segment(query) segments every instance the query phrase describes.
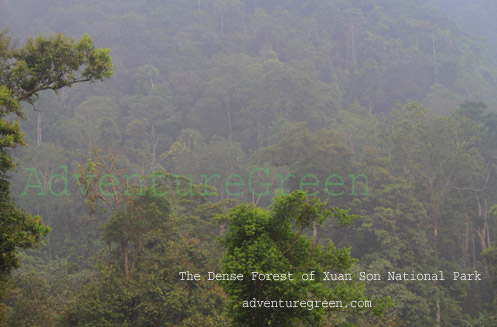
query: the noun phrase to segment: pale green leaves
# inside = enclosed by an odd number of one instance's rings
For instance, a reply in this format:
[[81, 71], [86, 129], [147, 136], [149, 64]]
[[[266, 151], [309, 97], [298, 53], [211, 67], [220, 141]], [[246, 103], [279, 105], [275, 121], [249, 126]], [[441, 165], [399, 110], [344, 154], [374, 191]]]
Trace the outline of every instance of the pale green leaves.
[[112, 62], [108, 49], [95, 48], [92, 40], [86, 33], [77, 43], [71, 38], [66, 38], [62, 33], [48, 38], [39, 35], [36, 39], [29, 38], [25, 46], [11, 51], [8, 56], [11, 61], [11, 70], [6, 81], [7, 85], [11, 88], [16, 99], [22, 101], [34, 102], [37, 97], [37, 92], [48, 89], [55, 90], [80, 82], [101, 80], [112, 77]]

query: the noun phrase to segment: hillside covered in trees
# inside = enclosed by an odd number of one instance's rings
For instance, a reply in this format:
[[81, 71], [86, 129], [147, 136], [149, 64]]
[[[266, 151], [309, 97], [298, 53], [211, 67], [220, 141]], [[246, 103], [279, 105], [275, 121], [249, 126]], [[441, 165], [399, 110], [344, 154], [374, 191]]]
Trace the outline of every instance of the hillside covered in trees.
[[[26, 118], [20, 123], [26, 145], [7, 150], [0, 144], [2, 155], [11, 154], [17, 166], [1, 169], [8, 171], [11, 198], [30, 215], [39, 215], [46, 227], [37, 237], [45, 236], [40, 249], [14, 250], [20, 261], [2, 291], [0, 325], [15, 326], [497, 326], [497, 41], [494, 16], [496, 5], [491, 1], [387, 0], [142, 0], [138, 1], [0, 0], [0, 28], [10, 40], [13, 57], [0, 45], [1, 117], [0, 134], [3, 138], [16, 113]], [[73, 63], [54, 80], [67, 79], [36, 95], [28, 79], [13, 78], [38, 64], [46, 71], [55, 67], [29, 56], [29, 36], [45, 38], [62, 33], [81, 42], [84, 61]], [[353, 280], [303, 282], [295, 281], [268, 282], [180, 280], [185, 270], [207, 276], [209, 272], [248, 275], [252, 271], [271, 273], [351, 274]], [[242, 304], [253, 299], [372, 301], [373, 308], [246, 308]], [[444, 272], [444, 280], [387, 280], [388, 272], [438, 275]], [[7, 96], [14, 90], [22, 90], [31, 96], [20, 111], [8, 110]], [[90, 83], [74, 83], [79, 64], [98, 68], [85, 75]], [[39, 45], [38, 52], [61, 63], [60, 56]], [[361, 272], [382, 276], [381, 280], [358, 280]], [[6, 69], [22, 59], [26, 66]], [[92, 57], [93, 45], [104, 49]], [[112, 75], [106, 55], [112, 56]]]

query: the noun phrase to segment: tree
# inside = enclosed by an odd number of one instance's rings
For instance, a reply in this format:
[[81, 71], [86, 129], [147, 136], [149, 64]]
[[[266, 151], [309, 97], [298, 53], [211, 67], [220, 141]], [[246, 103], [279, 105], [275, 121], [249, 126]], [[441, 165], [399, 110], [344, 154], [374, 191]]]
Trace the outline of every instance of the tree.
[[131, 279], [124, 278], [121, 268], [101, 264], [94, 277], [75, 297], [68, 307], [62, 321], [62, 326], [135, 326], [139, 327], [150, 326], [171, 327], [215, 326], [227, 327], [226, 316], [224, 310], [226, 297], [219, 285], [206, 280], [195, 282], [178, 282], [178, 272], [188, 270], [199, 272], [204, 275], [213, 270], [217, 263], [212, 257], [212, 252], [197, 239], [181, 236], [172, 231], [159, 230], [148, 233], [143, 257]]
[[[330, 310], [318, 306], [311, 311], [304, 307], [282, 308], [247, 307], [246, 302], [255, 298], [257, 301], [276, 300], [290, 301], [300, 299], [311, 300], [336, 299], [345, 303], [352, 300], [365, 300], [361, 286], [353, 282], [341, 281], [333, 281], [329, 287], [323, 279], [323, 271], [346, 273], [354, 262], [347, 248], [337, 249], [331, 241], [327, 247], [318, 245], [314, 247], [311, 239], [303, 233], [315, 223], [320, 224], [328, 218], [337, 218], [341, 224], [349, 224], [357, 217], [337, 208], [329, 209], [318, 199], [310, 198], [300, 191], [295, 191], [289, 195], [276, 198], [271, 211], [244, 204], [233, 208], [227, 216], [229, 230], [222, 240], [222, 244], [226, 247], [222, 265], [223, 273], [244, 275], [243, 281], [223, 281], [224, 288], [231, 298], [229, 307], [233, 326], [295, 326], [301, 324], [308, 326], [323, 326], [323, 319]], [[287, 280], [276, 281], [252, 279], [252, 272], [278, 274], [287, 274]], [[302, 278], [303, 273], [311, 274], [313, 270], [316, 277], [313, 281]]]
[[[116, 210], [103, 227], [103, 239], [111, 245], [118, 244], [109, 253], [110, 263], [105, 262], [101, 258], [96, 273], [90, 282], [78, 293], [62, 318], [64, 326], [179, 326], [183, 327], [198, 326], [227, 326], [224, 305], [226, 297], [219, 285], [205, 280], [198, 283], [178, 282], [178, 272], [188, 270], [197, 271], [205, 275], [218, 265], [218, 257], [214, 255], [217, 251], [199, 239], [190, 237], [183, 230], [189, 223], [184, 216], [180, 216], [166, 196], [157, 196], [151, 188], [146, 188], [141, 195], [136, 193], [128, 198], [124, 209]], [[209, 227], [207, 223], [197, 220], [197, 226], [205, 232]], [[114, 257], [122, 258], [123, 264], [118, 264]]]
[[[145, 238], [147, 233], [157, 229], [161, 228], [168, 219], [171, 213], [171, 204], [163, 197], [159, 197], [153, 194], [152, 190], [149, 187], [143, 194], [135, 195], [127, 200], [127, 205], [125, 209], [116, 211], [107, 221], [104, 227], [104, 234], [107, 242], [117, 242], [122, 250], [123, 254], [124, 269], [125, 277], [129, 278], [136, 267], [145, 245]], [[128, 248], [130, 244], [133, 250], [130, 265], [129, 258], [130, 254]]]
[[56, 90], [81, 82], [101, 80], [112, 77], [112, 64], [108, 49], [95, 48], [90, 37], [86, 35], [77, 42], [60, 34], [47, 38], [39, 36], [35, 39], [29, 38], [25, 46], [17, 49], [10, 49], [10, 39], [5, 32], [0, 32], [0, 232], [0, 299], [3, 295], [1, 289], [11, 270], [18, 266], [17, 250], [21, 248], [29, 248], [40, 244], [42, 237], [48, 234], [50, 229], [43, 225], [39, 216], [32, 216], [17, 208], [10, 195], [10, 183], [7, 175], [15, 165], [10, 155], [12, 149], [24, 143], [19, 121], [24, 115], [22, 108], [22, 103], [34, 104], [40, 92], [44, 90]]
[[34, 273], [22, 273], [12, 278], [15, 286], [12, 299], [15, 303], [14, 309], [6, 316], [6, 325], [11, 326], [31, 326], [50, 327], [55, 325], [56, 311], [56, 303], [55, 298], [50, 294], [50, 290], [46, 280]]

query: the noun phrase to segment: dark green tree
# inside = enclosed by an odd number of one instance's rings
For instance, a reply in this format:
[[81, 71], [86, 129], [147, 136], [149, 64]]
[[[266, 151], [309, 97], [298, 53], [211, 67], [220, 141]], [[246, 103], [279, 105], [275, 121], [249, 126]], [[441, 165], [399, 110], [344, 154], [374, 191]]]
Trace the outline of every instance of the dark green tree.
[[[100, 261], [100, 266], [92, 281], [75, 297], [73, 304], [69, 306], [62, 322], [68, 326], [227, 326], [224, 310], [225, 295], [219, 285], [205, 280], [199, 282], [179, 281], [178, 272], [188, 270], [199, 272], [205, 275], [218, 264], [217, 258], [212, 256], [212, 248], [207, 246], [198, 239], [187, 236], [183, 232], [185, 222], [184, 217], [176, 218], [178, 212], [173, 209], [169, 199], [155, 195], [151, 189], [147, 187], [141, 195], [136, 194], [129, 197], [125, 209], [116, 210], [104, 225], [104, 239], [112, 245], [117, 244], [110, 252], [110, 262]], [[207, 224], [197, 220], [199, 226], [206, 231]], [[115, 257], [123, 260], [123, 264], [118, 263]]]
[[11, 150], [17, 146], [24, 143], [19, 121], [24, 115], [22, 108], [22, 103], [28, 103], [32, 105], [38, 97], [38, 93], [44, 90], [57, 90], [75, 83], [100, 80], [112, 77], [112, 64], [108, 49], [99, 49], [95, 48], [90, 37], [86, 35], [77, 42], [60, 34], [47, 38], [40, 36], [35, 39], [29, 38], [25, 46], [15, 49], [10, 48], [10, 38], [3, 31], [0, 35], [0, 299], [2, 295], [2, 287], [11, 270], [18, 266], [17, 250], [23, 248], [28, 248], [39, 245], [42, 238], [51, 230], [43, 225], [39, 216], [31, 216], [21, 209], [17, 208], [10, 195], [10, 185], [8, 174], [15, 165], [11, 157]]
[[[339, 208], [327, 209], [326, 204], [317, 199], [310, 198], [300, 191], [295, 191], [289, 195], [276, 198], [270, 211], [243, 204], [233, 208], [227, 216], [229, 230], [221, 242], [226, 248], [222, 265], [224, 273], [244, 274], [244, 281], [223, 281], [224, 288], [231, 298], [229, 308], [232, 319], [232, 326], [294, 326], [301, 324], [307, 326], [322, 326], [326, 318], [333, 319], [329, 308], [280, 308], [248, 307], [243, 303], [255, 299], [259, 301], [272, 300], [292, 300], [301, 299], [310, 300], [339, 299], [345, 303], [352, 300], [364, 300], [363, 289], [360, 285], [350, 281], [335, 281], [329, 286], [323, 279], [323, 271], [331, 271], [345, 274], [354, 263], [348, 248], [337, 249], [330, 240], [328, 246], [314, 245], [312, 240], [304, 233], [316, 223], [320, 224], [329, 218], [337, 218], [341, 224], [350, 224], [356, 217]], [[252, 280], [252, 272], [287, 274], [287, 280], [274, 281], [264, 280]], [[301, 274], [313, 272], [317, 275], [315, 280], [305, 281]], [[287, 273], [293, 273], [292, 281]]]

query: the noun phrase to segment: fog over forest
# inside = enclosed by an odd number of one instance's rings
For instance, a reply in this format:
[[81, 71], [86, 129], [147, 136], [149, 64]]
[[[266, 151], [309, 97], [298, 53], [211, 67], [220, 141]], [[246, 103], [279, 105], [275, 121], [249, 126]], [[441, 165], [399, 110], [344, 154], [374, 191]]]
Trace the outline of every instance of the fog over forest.
[[362, 326], [464, 327], [497, 326], [497, 2], [488, 0], [140, 0], [136, 1], [0, 0], [0, 326], [191, 326]]

